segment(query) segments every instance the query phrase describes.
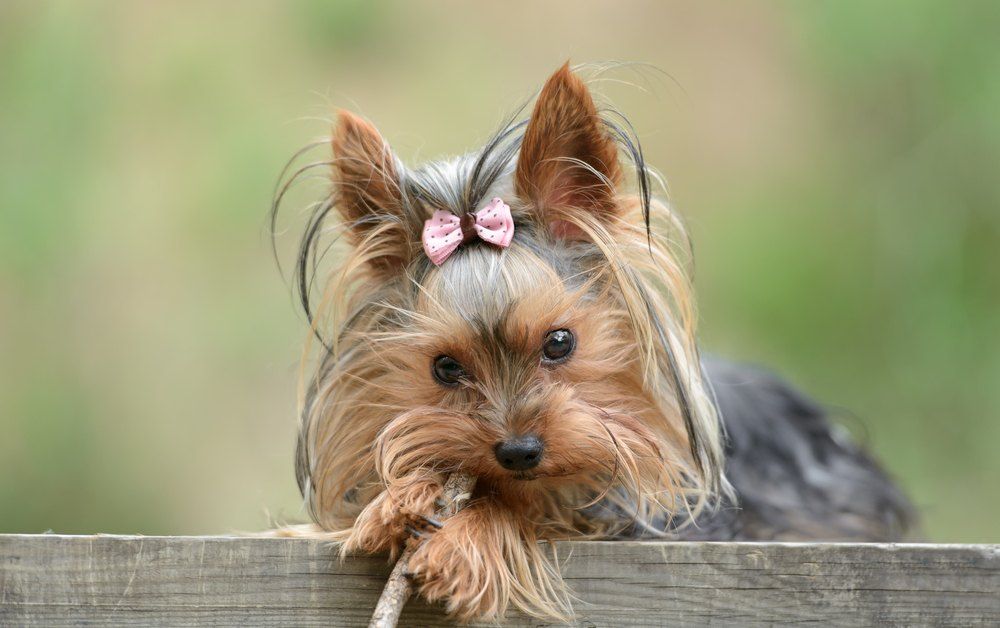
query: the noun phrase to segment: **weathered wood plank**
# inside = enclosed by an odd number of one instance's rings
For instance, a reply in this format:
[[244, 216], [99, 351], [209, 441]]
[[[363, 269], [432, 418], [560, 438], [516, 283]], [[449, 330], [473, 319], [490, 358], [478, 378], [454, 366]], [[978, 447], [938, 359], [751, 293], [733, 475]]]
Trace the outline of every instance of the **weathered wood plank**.
[[[1000, 625], [1000, 545], [903, 545], [584, 542], [559, 544], [564, 575], [580, 599], [576, 606], [579, 626], [741, 625], [811, 622], [837, 626], [889, 623], [909, 625]], [[300, 539], [227, 537], [124, 537], [120, 536], [0, 535], [0, 625], [54, 626], [73, 625], [226, 625], [365, 626], [389, 570], [384, 558], [358, 557], [340, 561], [327, 543]], [[427, 626], [448, 625], [438, 609], [413, 600], [403, 615], [402, 625]], [[509, 625], [538, 626], [539, 622], [513, 616]]]

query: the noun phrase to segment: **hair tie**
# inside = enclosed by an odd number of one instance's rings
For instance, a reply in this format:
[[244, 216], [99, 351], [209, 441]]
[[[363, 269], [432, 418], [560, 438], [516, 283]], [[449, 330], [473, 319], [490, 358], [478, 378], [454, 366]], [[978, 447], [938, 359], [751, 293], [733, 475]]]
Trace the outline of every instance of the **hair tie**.
[[467, 213], [460, 217], [446, 210], [435, 211], [431, 218], [425, 221], [422, 240], [425, 253], [434, 264], [439, 266], [463, 243], [476, 238], [500, 247], [508, 247], [513, 236], [514, 225], [509, 206], [497, 196], [479, 211]]

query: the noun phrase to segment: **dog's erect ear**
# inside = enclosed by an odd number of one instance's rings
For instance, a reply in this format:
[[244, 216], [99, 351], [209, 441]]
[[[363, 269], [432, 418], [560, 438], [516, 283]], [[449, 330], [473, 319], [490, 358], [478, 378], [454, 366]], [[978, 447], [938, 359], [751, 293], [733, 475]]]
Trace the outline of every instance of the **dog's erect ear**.
[[622, 179], [616, 144], [609, 134], [597, 111], [593, 98], [583, 81], [571, 71], [568, 62], [551, 76], [541, 91], [524, 134], [515, 175], [516, 192], [521, 199], [532, 203], [541, 220], [558, 230], [563, 221], [558, 218], [560, 211], [576, 209], [589, 211], [605, 222], [616, 213], [615, 188]]
[[340, 110], [332, 131], [331, 144], [333, 154], [332, 177], [334, 185], [333, 201], [347, 226], [347, 231], [352, 243], [361, 251], [364, 258], [381, 272], [392, 273], [406, 265], [412, 254], [411, 235], [414, 231], [407, 214], [399, 177], [401, 167], [389, 147], [373, 125], [352, 113]]

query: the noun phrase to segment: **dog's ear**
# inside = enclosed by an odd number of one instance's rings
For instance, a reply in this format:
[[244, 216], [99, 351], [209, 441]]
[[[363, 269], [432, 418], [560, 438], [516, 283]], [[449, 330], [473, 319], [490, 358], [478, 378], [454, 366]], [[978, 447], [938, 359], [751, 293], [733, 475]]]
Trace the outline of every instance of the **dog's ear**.
[[331, 140], [332, 158], [333, 202], [345, 222], [348, 236], [362, 257], [379, 271], [387, 274], [397, 272], [408, 263], [413, 251], [412, 238], [413, 221], [407, 214], [400, 178], [401, 166], [388, 145], [372, 124], [352, 113], [341, 110], [333, 127]]
[[601, 119], [589, 90], [581, 79], [571, 71], [568, 62], [550, 77], [541, 91], [524, 134], [515, 175], [515, 187], [519, 198], [530, 203], [539, 219], [559, 235], [569, 226], [565, 219], [567, 215], [583, 210], [606, 223], [617, 214], [615, 190], [621, 178], [617, 147]]

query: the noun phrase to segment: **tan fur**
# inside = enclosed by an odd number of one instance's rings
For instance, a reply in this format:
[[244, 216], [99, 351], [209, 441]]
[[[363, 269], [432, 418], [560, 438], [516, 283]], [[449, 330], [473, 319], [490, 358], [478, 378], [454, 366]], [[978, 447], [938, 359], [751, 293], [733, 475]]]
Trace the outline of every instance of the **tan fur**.
[[[516, 236], [508, 250], [472, 245], [417, 282], [412, 277], [421, 226], [404, 212], [393, 158], [373, 126], [343, 112], [334, 131], [334, 195], [353, 242], [339, 271], [330, 278], [316, 325], [331, 325], [337, 336], [304, 417], [304, 438], [310, 463], [307, 500], [317, 525], [344, 542], [345, 551], [398, 552], [407, 540], [406, 526], [432, 513], [445, 476], [458, 468], [478, 476], [474, 500], [419, 547], [410, 563], [422, 596], [443, 602], [459, 620], [501, 618], [509, 605], [541, 617], [564, 619], [571, 615], [569, 595], [542, 540], [609, 535], [616, 530], [581, 515], [582, 509], [602, 499], [618, 500], [638, 516], [702, 507], [726, 487], [721, 476], [721, 440], [712, 404], [702, 382], [695, 342], [695, 315], [684, 259], [664, 238], [647, 239], [636, 198], [619, 190], [621, 172], [614, 142], [607, 136], [588, 90], [567, 66], [559, 70], [544, 87], [526, 130], [514, 179], [517, 198], [509, 199], [517, 220], [534, 222], [550, 247], [587, 247], [592, 263], [566, 278]], [[493, 447], [506, 437], [537, 433], [547, 446], [539, 467], [515, 474], [498, 466]], [[549, 331], [563, 327], [574, 331], [578, 347], [567, 362], [551, 366], [540, 363], [541, 343]], [[459, 361], [473, 377], [458, 388], [446, 388], [432, 378], [431, 363], [442, 353]], [[706, 450], [694, 451], [678, 407], [677, 386], [687, 391]], [[677, 382], [668, 371], [666, 351], [673, 353]], [[666, 224], [666, 233], [682, 234], [677, 224]]]

